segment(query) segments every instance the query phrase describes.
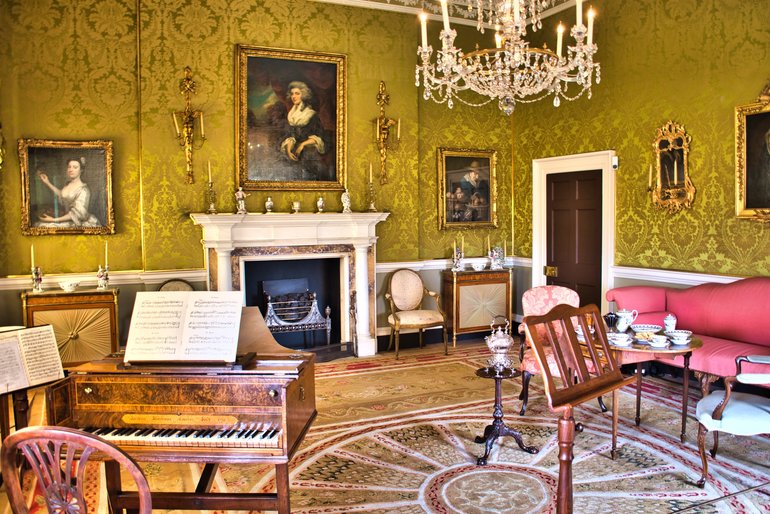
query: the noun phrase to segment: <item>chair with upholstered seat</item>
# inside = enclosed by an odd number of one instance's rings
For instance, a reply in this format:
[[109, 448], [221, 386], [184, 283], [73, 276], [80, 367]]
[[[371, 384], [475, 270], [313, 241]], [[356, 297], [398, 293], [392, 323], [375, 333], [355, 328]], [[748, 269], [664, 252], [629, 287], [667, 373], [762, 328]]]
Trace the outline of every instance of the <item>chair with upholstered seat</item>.
[[[399, 355], [400, 333], [401, 329], [419, 329], [419, 346], [423, 348], [423, 329], [441, 326], [443, 330], [443, 338], [445, 349], [445, 354], [448, 354], [448, 342], [446, 316], [442, 309], [439, 293], [431, 291], [424, 287], [421, 277], [415, 271], [408, 269], [398, 269], [391, 275], [388, 291], [385, 296], [390, 308], [388, 322], [391, 327], [388, 350], [393, 346], [394, 334], [395, 336], [395, 355], [397, 360]], [[436, 305], [436, 309], [424, 309], [422, 303], [426, 296], [433, 298]]]
[[[770, 385], [770, 356], [751, 355], [736, 357], [736, 375], [724, 379], [725, 390], [713, 392], [699, 401], [696, 408], [696, 417], [699, 423], [698, 440], [699, 451], [702, 462], [702, 475], [698, 483], [699, 487], [704, 487], [708, 477], [708, 464], [706, 452], [706, 434], [714, 431], [714, 444], [710, 452], [715, 459], [718, 448], [718, 431], [740, 436], [748, 436], [764, 434], [770, 434], [770, 398], [748, 393], [731, 391], [736, 383], [755, 385]], [[742, 362], [760, 365], [763, 370], [767, 364], [767, 373], [743, 373], [741, 369]]]
[[[582, 425], [574, 423], [573, 410], [580, 404], [611, 392], [613, 398], [612, 421], [612, 445], [611, 456], [615, 457], [617, 446], [617, 430], [619, 410], [618, 389], [637, 380], [634, 376], [624, 377], [613, 355], [602, 323], [594, 323], [595, 330], [591, 334], [590, 327], [593, 321], [601, 319], [598, 308], [594, 305], [578, 308], [565, 305], [558, 305], [543, 316], [526, 316], [523, 321], [526, 335], [542, 371], [547, 399], [551, 410], [561, 414], [558, 424], [559, 466], [559, 476], [557, 494], [557, 513], [572, 513], [572, 466], [575, 432], [582, 432]], [[579, 341], [575, 329], [578, 325], [582, 330], [584, 342]], [[550, 352], [553, 365], [558, 371], [558, 375], [553, 372], [546, 352]]]
[[[10, 435], [2, 443], [2, 474], [10, 504], [14, 514], [27, 514], [28, 510], [22, 490], [20, 479], [20, 463], [26, 461], [37, 479], [37, 485], [43, 492], [49, 512], [78, 512], [86, 514], [89, 510], [85, 500], [85, 483], [89, 458], [98, 454], [100, 459], [106, 459], [105, 465], [114, 467], [116, 477], [122, 469], [129, 473], [136, 483], [140, 514], [150, 514], [152, 510], [150, 489], [141, 468], [130, 456], [111, 443], [89, 433], [74, 429], [54, 426], [32, 426], [20, 430]], [[89, 512], [96, 512], [97, 507], [92, 505]]]
[[[541, 315], [545, 314], [557, 305], [562, 304], [579, 307], [580, 299], [577, 291], [561, 286], [551, 285], [537, 286], [527, 290], [522, 296], [522, 308], [524, 316]], [[523, 324], [519, 324], [518, 330], [520, 337], [520, 346], [519, 355], [522, 380], [522, 389], [518, 398], [522, 401], [520, 416], [525, 414], [528, 402], [529, 384], [532, 376], [541, 373], [539, 365], [532, 352], [524, 353], [527, 345]], [[553, 359], [550, 359], [552, 372], [554, 372]]]

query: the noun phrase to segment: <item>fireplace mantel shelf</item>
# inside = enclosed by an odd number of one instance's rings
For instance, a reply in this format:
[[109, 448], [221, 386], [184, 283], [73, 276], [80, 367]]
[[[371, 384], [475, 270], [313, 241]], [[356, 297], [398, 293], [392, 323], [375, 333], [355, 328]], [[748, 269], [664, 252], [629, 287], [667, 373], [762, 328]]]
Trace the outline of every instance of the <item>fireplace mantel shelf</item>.
[[[358, 321], [355, 327], [359, 357], [376, 354], [374, 279], [368, 272], [375, 269], [376, 226], [390, 215], [386, 212], [363, 212], [359, 213], [316, 213], [216, 214], [194, 213], [190, 214], [194, 223], [201, 226], [203, 232], [202, 243], [206, 251], [206, 265], [210, 290], [243, 289], [241, 267], [247, 260], [255, 260], [258, 253], [270, 255], [278, 248], [301, 254], [300, 259], [308, 256], [332, 255], [354, 263], [354, 270], [344, 271], [342, 298], [342, 312], [348, 312], [351, 292], [356, 290], [355, 303]], [[346, 341], [352, 340], [352, 330], [347, 317], [343, 317], [342, 333], [347, 336]], [[340, 246], [349, 248], [340, 257]]]
[[366, 212], [362, 213], [322, 213], [214, 214], [194, 213], [190, 215], [194, 223], [203, 227], [203, 245], [208, 248], [225, 248], [272, 246], [296, 246], [318, 244], [372, 244], [376, 241], [375, 226], [390, 215], [386, 212]]

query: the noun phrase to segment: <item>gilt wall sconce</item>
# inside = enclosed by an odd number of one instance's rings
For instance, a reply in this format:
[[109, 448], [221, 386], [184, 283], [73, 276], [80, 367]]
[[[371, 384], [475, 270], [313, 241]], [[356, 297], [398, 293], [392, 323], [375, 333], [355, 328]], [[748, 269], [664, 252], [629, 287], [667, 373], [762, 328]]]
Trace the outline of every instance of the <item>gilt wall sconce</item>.
[[[395, 149], [400, 141], [400, 119], [389, 118], [385, 114], [385, 106], [389, 104], [390, 97], [386, 90], [385, 81], [380, 81], [377, 97], [377, 103], [380, 108], [379, 116], [375, 119], [375, 140], [379, 152], [380, 160], [380, 175], [379, 179], [381, 186], [388, 183], [386, 166], [388, 150]], [[395, 126], [395, 136], [392, 130]]]
[[[176, 111], [172, 112], [172, 116], [179, 145], [184, 149], [186, 165], [187, 181], [190, 184], [194, 183], [193, 168], [193, 149], [200, 149], [206, 140], [204, 126], [202, 111], [193, 109], [191, 103], [192, 97], [196, 92], [196, 83], [192, 78], [192, 69], [188, 66], [184, 68], [185, 77], [179, 82], [179, 90], [181, 94], [185, 96], [185, 107], [183, 111]], [[200, 138], [196, 147], [194, 131], [196, 118], [200, 120], [199, 125]]]
[[692, 207], [696, 191], [691, 179], [689, 171], [689, 153], [691, 138], [686, 132], [683, 126], [673, 121], [669, 121], [657, 130], [657, 136], [653, 143], [654, 154], [656, 162], [655, 171], [653, 176], [653, 167], [651, 165], [648, 180], [648, 188], [651, 192], [653, 204], [658, 208], [666, 210], [670, 213], [676, 213], [683, 209]]

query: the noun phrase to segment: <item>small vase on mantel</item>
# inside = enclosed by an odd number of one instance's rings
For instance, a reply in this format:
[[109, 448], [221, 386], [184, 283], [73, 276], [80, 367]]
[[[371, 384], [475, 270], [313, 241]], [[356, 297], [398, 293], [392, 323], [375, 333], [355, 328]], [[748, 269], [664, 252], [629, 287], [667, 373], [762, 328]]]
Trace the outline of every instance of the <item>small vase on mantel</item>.
[[273, 207], [274, 207], [274, 203], [271, 198], [272, 197], [268, 196], [266, 201], [265, 202], [265, 209], [266, 213], [272, 213]]

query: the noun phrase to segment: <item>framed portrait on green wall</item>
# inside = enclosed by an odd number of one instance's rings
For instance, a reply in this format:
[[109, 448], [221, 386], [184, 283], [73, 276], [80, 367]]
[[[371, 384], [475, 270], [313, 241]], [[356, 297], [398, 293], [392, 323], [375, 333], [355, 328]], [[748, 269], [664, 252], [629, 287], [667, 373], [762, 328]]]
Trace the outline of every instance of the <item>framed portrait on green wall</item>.
[[26, 235], [70, 234], [115, 234], [115, 219], [112, 198], [112, 176], [113, 146], [112, 141], [99, 140], [89, 141], [60, 141], [36, 139], [19, 139], [18, 150], [22, 183], [22, 233]]
[[756, 103], [736, 107], [736, 213], [739, 218], [747, 218], [770, 222], [770, 83]]
[[497, 227], [496, 204], [496, 150], [438, 148], [437, 160], [439, 192], [438, 197], [439, 229], [460, 228], [483, 228]]
[[238, 45], [236, 49], [237, 86], [236, 97], [237, 127], [237, 157], [238, 185], [247, 190], [343, 190], [345, 165], [346, 56], [338, 54], [276, 49]]

